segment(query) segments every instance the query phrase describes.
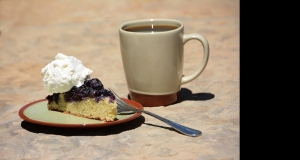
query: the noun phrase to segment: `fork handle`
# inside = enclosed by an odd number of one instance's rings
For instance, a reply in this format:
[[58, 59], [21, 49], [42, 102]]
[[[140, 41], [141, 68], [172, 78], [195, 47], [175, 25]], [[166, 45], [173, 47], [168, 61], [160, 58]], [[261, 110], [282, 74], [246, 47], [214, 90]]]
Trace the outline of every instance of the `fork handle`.
[[198, 130], [187, 127], [171, 121], [155, 114], [148, 111], [142, 110], [138, 110], [141, 112], [145, 113], [158, 119], [168, 124], [178, 131], [186, 135], [194, 137], [202, 135], [202, 132]]

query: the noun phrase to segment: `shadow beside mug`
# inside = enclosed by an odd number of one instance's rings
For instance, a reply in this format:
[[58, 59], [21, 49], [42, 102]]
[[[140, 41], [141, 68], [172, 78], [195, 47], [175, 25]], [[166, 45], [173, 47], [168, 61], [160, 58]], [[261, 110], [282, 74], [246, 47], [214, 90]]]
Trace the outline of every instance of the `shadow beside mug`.
[[[181, 103], [181, 102], [190, 100], [193, 101], [204, 101], [212, 99], [216, 96], [215, 95], [211, 93], [192, 93], [192, 91], [186, 88], [181, 88], [180, 94], [178, 100], [170, 105], [174, 104]], [[131, 99], [129, 92], [128, 94], [128, 99]], [[167, 104], [166, 106], [168, 106]]]
[[181, 88], [180, 95], [178, 99], [174, 104], [179, 103], [183, 101], [191, 100], [196, 101], [204, 101], [212, 99], [216, 96], [215, 95], [211, 93], [192, 93], [192, 91], [186, 88]]

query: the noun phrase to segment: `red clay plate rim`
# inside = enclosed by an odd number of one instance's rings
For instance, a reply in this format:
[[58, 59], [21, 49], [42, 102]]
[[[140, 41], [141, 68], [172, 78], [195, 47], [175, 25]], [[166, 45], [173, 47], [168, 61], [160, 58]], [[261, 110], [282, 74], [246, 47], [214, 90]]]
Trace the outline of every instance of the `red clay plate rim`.
[[[34, 104], [39, 103], [43, 101], [46, 101], [46, 99], [41, 99], [27, 104], [20, 109], [19, 112], [19, 116], [24, 120], [32, 123], [49, 126], [57, 127], [76, 128], [88, 128], [101, 127], [105, 127], [119, 124], [127, 122], [132, 120], [140, 116], [142, 112], [138, 112], [127, 118], [110, 122], [105, 122], [89, 124], [70, 124], [56, 123], [40, 121], [32, 119], [24, 115], [24, 111], [28, 108], [32, 106]], [[123, 98], [122, 98], [125, 102], [132, 105], [141, 110], [143, 110], [143, 106], [139, 103], [135, 101]]]

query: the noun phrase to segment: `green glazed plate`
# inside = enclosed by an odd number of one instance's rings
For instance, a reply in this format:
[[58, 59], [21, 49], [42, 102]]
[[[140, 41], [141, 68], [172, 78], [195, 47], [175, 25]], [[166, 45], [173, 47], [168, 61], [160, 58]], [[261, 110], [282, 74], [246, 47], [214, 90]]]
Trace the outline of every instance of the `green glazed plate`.
[[[45, 99], [41, 99], [30, 103], [22, 107], [19, 111], [19, 116], [26, 121], [37, 124], [49, 126], [60, 127], [78, 128], [95, 127], [105, 127], [120, 124], [134, 119], [140, 116], [141, 114], [140, 112], [136, 113], [126, 114], [118, 114], [116, 120], [111, 122], [104, 122], [100, 120], [96, 120], [80, 117], [75, 116], [56, 111], [49, 111], [47, 107], [47, 102], [49, 102]], [[139, 103], [135, 101], [123, 98], [122, 98], [125, 102], [132, 105], [139, 109], [143, 110], [143, 106]]]

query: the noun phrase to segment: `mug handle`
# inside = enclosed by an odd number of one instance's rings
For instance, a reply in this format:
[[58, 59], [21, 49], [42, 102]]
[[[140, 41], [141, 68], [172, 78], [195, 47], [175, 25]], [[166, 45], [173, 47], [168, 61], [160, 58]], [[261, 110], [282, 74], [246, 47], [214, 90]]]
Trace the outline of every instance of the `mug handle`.
[[182, 40], [183, 38], [183, 45], [190, 40], [194, 39], [197, 40], [202, 43], [203, 47], [204, 54], [200, 68], [199, 68], [192, 74], [187, 76], [183, 76], [181, 80], [181, 84], [185, 84], [195, 79], [202, 73], [206, 66], [208, 62], [209, 56], [209, 45], [207, 39], [203, 36], [199, 34], [184, 34]]

